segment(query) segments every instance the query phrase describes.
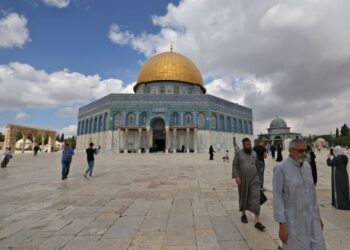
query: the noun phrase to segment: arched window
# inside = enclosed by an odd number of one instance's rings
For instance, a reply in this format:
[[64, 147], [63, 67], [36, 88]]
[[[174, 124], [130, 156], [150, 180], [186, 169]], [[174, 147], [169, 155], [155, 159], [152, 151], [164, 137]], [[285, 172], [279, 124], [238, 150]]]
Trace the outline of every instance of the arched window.
[[217, 117], [215, 113], [212, 113], [211, 116], [211, 128], [213, 129], [217, 129]]
[[225, 129], [224, 116], [222, 115], [220, 115], [220, 118], [219, 127], [221, 131], [225, 131]]
[[108, 113], [106, 113], [104, 114], [103, 125], [103, 129], [104, 131], [107, 130], [108, 126], [107, 127], [108, 123], [107, 125], [108, 121], [107, 119], [108, 117]]
[[89, 133], [93, 133], [93, 119], [91, 116], [90, 121], [90, 122], [89, 125], [90, 123], [89, 129]]
[[240, 118], [238, 121], [238, 132], [240, 133], [244, 132], [242, 130], [242, 121]]
[[231, 117], [227, 117], [226, 120], [226, 131], [228, 132], [232, 132]]
[[145, 93], [147, 94], [151, 93], [151, 89], [148, 85], [148, 87], [145, 87]]
[[129, 113], [127, 116], [127, 124], [128, 126], [133, 125], [135, 125], [135, 117], [134, 113]]
[[100, 115], [98, 119], [98, 132], [102, 131], [102, 115]]
[[173, 112], [171, 116], [171, 124], [174, 125], [179, 125], [180, 121], [179, 120], [179, 113], [175, 112]]
[[98, 119], [96, 116], [94, 119], [94, 124], [93, 131], [94, 133], [97, 132], [98, 120]]
[[114, 126], [118, 127], [122, 125], [122, 114], [120, 113], [116, 113], [115, 115], [114, 122]]
[[85, 134], [89, 133], [89, 121], [88, 118], [85, 122]]
[[185, 123], [187, 126], [191, 126], [192, 124], [192, 114], [190, 113], [186, 113], [185, 116]]
[[232, 132], [237, 132], [237, 123], [236, 118], [233, 118], [232, 127]]
[[145, 125], [146, 124], [147, 114], [146, 112], [142, 112], [140, 115], [139, 121], [139, 125]]
[[248, 134], [248, 130], [247, 121], [244, 121], [243, 126], [244, 124], [243, 129], [244, 133], [247, 134]]
[[199, 113], [198, 116], [198, 127], [200, 128], [204, 128], [205, 126], [205, 117], [203, 113]]
[[174, 92], [175, 94], [179, 94], [180, 90], [179, 86], [175, 86], [174, 88]]

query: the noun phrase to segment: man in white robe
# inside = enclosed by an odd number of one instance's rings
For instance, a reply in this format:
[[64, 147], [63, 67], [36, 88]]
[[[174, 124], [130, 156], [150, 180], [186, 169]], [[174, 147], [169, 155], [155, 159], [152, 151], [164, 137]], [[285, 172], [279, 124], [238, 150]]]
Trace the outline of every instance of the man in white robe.
[[280, 161], [274, 169], [273, 180], [273, 211], [275, 221], [279, 223], [279, 237], [282, 241], [284, 250], [325, 250], [326, 248], [322, 230], [322, 225], [311, 169], [311, 167], [306, 160], [307, 152], [307, 146], [305, 142], [300, 139], [293, 139], [289, 145], [289, 157], [281, 163]]

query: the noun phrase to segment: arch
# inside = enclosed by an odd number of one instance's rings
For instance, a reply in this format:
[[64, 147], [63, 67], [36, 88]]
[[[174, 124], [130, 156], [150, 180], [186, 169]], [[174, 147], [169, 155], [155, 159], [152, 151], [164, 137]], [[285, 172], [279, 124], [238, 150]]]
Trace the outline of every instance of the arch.
[[135, 114], [132, 112], [131, 112], [127, 114], [127, 118], [126, 123], [127, 121], [127, 126], [131, 126], [135, 125], [136, 121], [135, 123]]
[[187, 112], [186, 114], [185, 112], [184, 120], [184, 124], [187, 126], [192, 126], [193, 124], [193, 118], [192, 114]]
[[118, 127], [122, 125], [122, 115], [119, 111], [118, 113], [115, 113], [114, 118], [114, 127], [118, 126], [116, 127]]
[[88, 134], [89, 132], [89, 119], [86, 119], [85, 122], [85, 134]]
[[220, 115], [219, 122], [219, 130], [221, 131], [225, 131], [225, 127], [224, 116], [222, 115]]
[[228, 132], [232, 132], [231, 117], [227, 117], [226, 120], [226, 131]]
[[248, 127], [247, 122], [248, 121], [244, 120], [243, 125], [243, 132], [246, 134], [248, 134]]
[[217, 128], [217, 115], [214, 113], [212, 113], [211, 116], [211, 121], [210, 125], [211, 123], [210, 127], [214, 130], [218, 129]]
[[242, 120], [240, 119], [238, 119], [238, 133], [242, 133], [243, 132], [242, 129]]
[[107, 111], [104, 115], [103, 122], [103, 131], [106, 131], [108, 128], [108, 114]]
[[232, 132], [237, 132], [237, 122], [236, 118], [233, 118], [232, 127]]
[[146, 125], [147, 117], [147, 112], [143, 112], [140, 114], [139, 121], [139, 125], [141, 126]]
[[93, 119], [91, 116], [90, 120], [89, 125], [90, 123], [89, 129], [89, 133], [92, 133], [93, 131]]
[[166, 145], [166, 134], [165, 129], [166, 123], [164, 119], [160, 117], [154, 117], [150, 122], [150, 126], [152, 130], [153, 133], [152, 138], [153, 138], [152, 143], [151, 151], [153, 152], [160, 151], [165, 151]]
[[97, 131], [99, 132], [102, 131], [102, 115], [99, 115], [98, 120], [98, 127]]
[[96, 116], [94, 119], [94, 123], [93, 126], [94, 124], [93, 129], [93, 133], [97, 132], [98, 121], [98, 117]]
[[198, 118], [198, 127], [201, 128], [205, 128], [205, 117], [204, 113], [200, 112], [200, 114], [199, 112], [197, 116]]

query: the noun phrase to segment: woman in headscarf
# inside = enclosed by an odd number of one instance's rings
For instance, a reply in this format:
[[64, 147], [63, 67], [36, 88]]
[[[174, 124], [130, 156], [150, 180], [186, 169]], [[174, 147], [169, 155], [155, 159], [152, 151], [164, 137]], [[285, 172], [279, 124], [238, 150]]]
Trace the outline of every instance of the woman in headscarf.
[[277, 146], [277, 155], [276, 162], [284, 161], [283, 160], [282, 151], [282, 147], [279, 143]]
[[315, 160], [316, 156], [312, 149], [310, 145], [307, 145], [307, 152], [308, 150], [307, 156], [307, 160], [309, 163], [311, 167], [312, 173], [314, 184], [316, 187], [317, 179], [317, 173], [316, 162]]
[[332, 167], [332, 204], [335, 208], [345, 210], [350, 210], [349, 184], [348, 174], [347, 170], [348, 158], [345, 154], [343, 148], [340, 146], [336, 146], [334, 149], [334, 155], [329, 154], [327, 160], [327, 165]]

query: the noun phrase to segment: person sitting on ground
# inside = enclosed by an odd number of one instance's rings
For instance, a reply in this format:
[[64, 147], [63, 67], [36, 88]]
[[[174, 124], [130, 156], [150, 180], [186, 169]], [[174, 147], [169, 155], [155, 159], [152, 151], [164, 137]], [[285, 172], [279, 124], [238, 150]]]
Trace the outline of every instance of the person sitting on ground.
[[224, 164], [225, 162], [229, 163], [228, 149], [227, 151], [226, 149], [226, 153], [225, 156], [222, 157]]

